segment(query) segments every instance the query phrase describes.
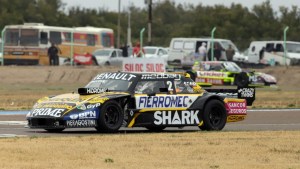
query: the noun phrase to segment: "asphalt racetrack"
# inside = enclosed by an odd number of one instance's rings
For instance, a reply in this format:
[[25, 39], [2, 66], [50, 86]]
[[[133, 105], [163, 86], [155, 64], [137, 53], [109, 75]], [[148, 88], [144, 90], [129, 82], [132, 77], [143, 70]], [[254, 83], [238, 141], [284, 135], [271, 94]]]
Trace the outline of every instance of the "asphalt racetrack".
[[[286, 130], [290, 131], [295, 130], [300, 130], [300, 109], [280, 109], [260, 110], [254, 109], [256, 110], [248, 110], [248, 114], [245, 120], [240, 122], [231, 123], [227, 123], [223, 131], [282, 131]], [[96, 132], [96, 129], [92, 128], [78, 129], [66, 129], [60, 133], [49, 133], [42, 129], [33, 129], [25, 128], [26, 123], [25, 118], [25, 114], [21, 115], [0, 115], [0, 137], [33, 136], [48, 136], [52, 135], [59, 136], [69, 136], [88, 135], [101, 134]], [[162, 132], [184, 132], [197, 131], [201, 130], [197, 127], [185, 127], [180, 129], [178, 128], [167, 128]], [[121, 128], [120, 131], [121, 134], [139, 133], [149, 132], [144, 128]]]

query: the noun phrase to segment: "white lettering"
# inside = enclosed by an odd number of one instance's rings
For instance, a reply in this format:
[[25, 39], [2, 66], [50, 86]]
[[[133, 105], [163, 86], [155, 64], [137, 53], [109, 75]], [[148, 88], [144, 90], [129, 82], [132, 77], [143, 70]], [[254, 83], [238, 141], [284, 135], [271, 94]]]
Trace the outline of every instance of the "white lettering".
[[163, 108], [182, 107], [187, 108], [191, 106], [197, 98], [197, 96], [188, 96], [172, 95], [168, 95], [166, 96], [136, 96], [136, 104], [138, 109], [147, 108]]
[[33, 116], [47, 116], [60, 117], [63, 111], [65, 111], [65, 109], [60, 109], [46, 108], [43, 108], [39, 109], [34, 109], [32, 113], [30, 114]]
[[154, 124], [157, 125], [179, 125], [183, 124], [188, 125], [197, 125], [199, 124], [199, 120], [198, 115], [199, 111], [193, 111], [193, 110], [191, 111], [169, 111], [156, 111], [154, 114]]

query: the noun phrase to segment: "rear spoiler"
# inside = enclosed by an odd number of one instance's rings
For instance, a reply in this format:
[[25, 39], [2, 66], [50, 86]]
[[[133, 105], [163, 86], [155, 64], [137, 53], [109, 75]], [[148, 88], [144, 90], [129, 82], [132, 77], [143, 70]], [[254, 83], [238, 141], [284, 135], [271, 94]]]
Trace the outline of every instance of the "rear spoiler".
[[255, 88], [253, 87], [239, 87], [236, 89], [205, 89], [206, 91], [210, 93], [214, 93], [221, 96], [229, 98], [236, 98], [245, 99], [247, 103], [247, 106], [251, 106], [253, 103], [255, 99]]

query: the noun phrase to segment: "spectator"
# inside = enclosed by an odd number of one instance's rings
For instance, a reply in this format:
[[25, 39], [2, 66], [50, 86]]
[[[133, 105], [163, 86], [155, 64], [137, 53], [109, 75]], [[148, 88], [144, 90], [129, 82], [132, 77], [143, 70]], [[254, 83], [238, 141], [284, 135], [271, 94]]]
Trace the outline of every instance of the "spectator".
[[233, 57], [235, 53], [235, 51], [232, 47], [232, 45], [229, 45], [228, 49], [226, 51], [226, 56], [228, 61], [233, 61]]
[[[213, 56], [213, 60], [215, 60], [219, 61], [221, 57], [222, 53], [222, 51], [219, 45], [218, 44], [214, 44], [214, 50], [213, 48], [214, 55]], [[211, 47], [208, 51], [207, 59], [208, 58], [207, 60], [212, 61], [211, 58], [212, 60], [211, 53]]]
[[128, 47], [124, 42], [123, 47], [122, 45], [120, 49], [122, 50], [122, 56], [124, 57], [128, 57]]
[[207, 43], [203, 42], [202, 43], [198, 50], [199, 54], [199, 61], [201, 61], [205, 59], [207, 53], [206, 44]]
[[58, 47], [57, 48], [53, 42], [52, 41], [51, 46], [48, 50], [49, 62], [50, 65], [59, 65], [59, 59], [58, 52], [62, 53], [61, 52], [60, 49]]
[[265, 47], [264, 47], [260, 50], [259, 55], [260, 62], [262, 62], [264, 55], [264, 53], [266, 49]]
[[133, 50], [133, 56], [140, 57], [142, 57], [145, 53], [144, 49], [141, 49], [139, 41], [138, 43], [137, 41], [136, 45]]

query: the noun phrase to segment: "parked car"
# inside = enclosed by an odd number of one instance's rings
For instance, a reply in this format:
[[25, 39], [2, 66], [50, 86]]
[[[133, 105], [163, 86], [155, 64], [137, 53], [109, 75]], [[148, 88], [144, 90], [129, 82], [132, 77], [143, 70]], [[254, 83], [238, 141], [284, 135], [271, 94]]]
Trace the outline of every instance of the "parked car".
[[145, 51], [145, 58], [162, 58], [166, 61], [164, 62], [167, 62], [168, 56], [168, 52], [165, 48], [161, 47], [153, 46], [146, 46], [144, 47], [143, 47]]
[[98, 49], [93, 52], [93, 56], [96, 60], [97, 61], [97, 65], [106, 65], [121, 66], [122, 64], [122, 62], [125, 57], [122, 56], [122, 50], [120, 49], [110, 48], [106, 48], [108, 49]]

